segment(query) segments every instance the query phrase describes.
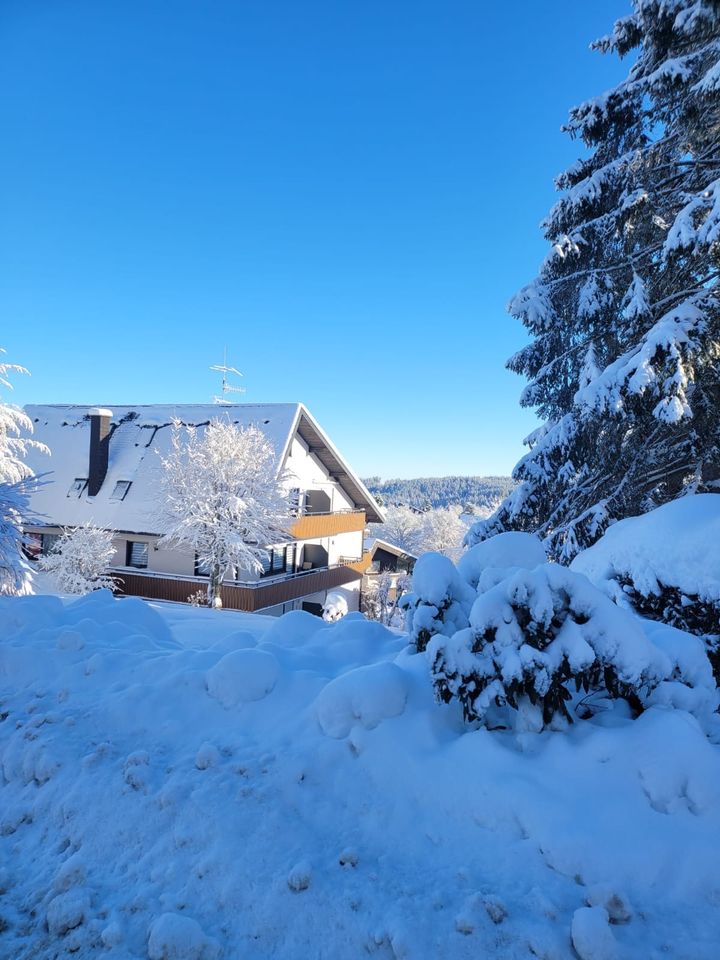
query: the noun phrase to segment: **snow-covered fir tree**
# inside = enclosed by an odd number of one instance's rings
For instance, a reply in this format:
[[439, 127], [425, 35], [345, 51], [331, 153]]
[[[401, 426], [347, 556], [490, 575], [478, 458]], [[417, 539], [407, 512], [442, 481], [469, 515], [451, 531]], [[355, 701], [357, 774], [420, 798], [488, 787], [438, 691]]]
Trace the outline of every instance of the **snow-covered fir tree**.
[[191, 549], [209, 573], [207, 597], [209, 606], [221, 606], [221, 582], [229, 575], [262, 571], [262, 560], [268, 556], [267, 546], [286, 539], [290, 518], [290, 509], [277, 472], [274, 450], [261, 430], [253, 426], [243, 428], [216, 418], [201, 432], [178, 423], [174, 426], [170, 453], [162, 460], [163, 472], [165, 544]]
[[513, 471], [519, 485], [489, 519], [476, 524], [468, 538], [470, 545], [503, 530], [539, 531], [555, 558], [566, 561], [597, 539], [614, 519], [643, 512], [688, 492], [720, 489], [720, 296], [717, 283], [720, 272], [720, 4], [711, 0], [633, 0], [631, 13], [616, 23], [611, 34], [593, 44], [598, 51], [635, 56], [627, 78], [614, 89], [573, 109], [566, 130], [588, 148], [587, 154], [556, 180], [563, 194], [543, 224], [551, 249], [536, 280], [511, 299], [510, 312], [524, 323], [533, 341], [510, 360], [508, 367], [530, 379], [520, 402], [537, 409], [544, 424], [525, 441], [531, 449]]
[[[36, 483], [33, 473], [24, 458], [29, 447], [33, 446], [49, 454], [47, 447], [31, 439], [32, 423], [22, 410], [14, 405], [0, 401], [0, 594], [22, 594], [30, 591], [30, 568], [23, 554], [23, 522], [29, 519], [29, 497]], [[8, 389], [12, 386], [8, 378], [13, 373], [27, 374], [27, 370], [19, 365], [3, 362], [0, 358], [0, 387]], [[5, 353], [0, 347], [0, 355]]]
[[59, 591], [63, 593], [83, 595], [104, 588], [114, 590], [117, 582], [107, 572], [115, 553], [112, 531], [103, 530], [89, 523], [77, 527], [65, 529], [54, 545], [50, 553], [40, 558], [39, 563], [40, 568], [52, 577]]

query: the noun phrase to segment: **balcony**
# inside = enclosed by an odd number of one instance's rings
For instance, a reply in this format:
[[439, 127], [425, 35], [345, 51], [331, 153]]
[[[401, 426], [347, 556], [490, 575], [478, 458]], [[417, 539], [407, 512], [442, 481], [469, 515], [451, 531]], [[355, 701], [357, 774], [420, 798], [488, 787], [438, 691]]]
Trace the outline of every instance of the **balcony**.
[[[225, 581], [221, 590], [223, 606], [230, 609], [253, 612], [340, 586], [361, 579], [362, 573], [357, 568], [358, 560], [322, 568], [248, 582]], [[207, 578], [163, 574], [146, 571], [129, 572], [124, 568], [109, 571], [119, 583], [117, 593], [121, 596], [135, 596], [151, 600], [162, 600], [185, 603], [190, 595], [207, 588]]]
[[358, 510], [353, 509], [331, 512], [305, 513], [298, 517], [290, 528], [290, 535], [297, 540], [302, 540], [336, 535], [342, 533], [363, 531], [366, 525], [366, 514], [364, 509]]

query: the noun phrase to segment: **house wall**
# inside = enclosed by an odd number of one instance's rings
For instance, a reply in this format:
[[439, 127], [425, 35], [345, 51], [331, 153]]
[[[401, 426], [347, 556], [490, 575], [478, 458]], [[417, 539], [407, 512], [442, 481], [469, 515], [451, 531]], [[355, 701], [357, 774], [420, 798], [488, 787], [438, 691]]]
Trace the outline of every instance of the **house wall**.
[[329, 473], [315, 456], [309, 453], [307, 446], [301, 438], [295, 436], [291, 443], [289, 453], [285, 463], [285, 470], [288, 475], [283, 482], [284, 488], [288, 491], [295, 487], [299, 487], [303, 491], [311, 489], [323, 489], [330, 498], [332, 511], [352, 509], [354, 504], [341, 488], [338, 481], [331, 479]]

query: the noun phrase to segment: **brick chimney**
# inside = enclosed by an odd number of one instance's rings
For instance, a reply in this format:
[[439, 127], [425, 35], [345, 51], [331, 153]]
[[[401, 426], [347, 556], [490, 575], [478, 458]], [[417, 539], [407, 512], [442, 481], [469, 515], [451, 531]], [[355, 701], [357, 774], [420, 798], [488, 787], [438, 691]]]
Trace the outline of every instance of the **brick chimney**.
[[95, 407], [88, 410], [91, 425], [90, 434], [88, 480], [88, 496], [95, 496], [99, 491], [107, 474], [108, 462], [110, 421], [112, 416], [112, 411], [107, 409]]

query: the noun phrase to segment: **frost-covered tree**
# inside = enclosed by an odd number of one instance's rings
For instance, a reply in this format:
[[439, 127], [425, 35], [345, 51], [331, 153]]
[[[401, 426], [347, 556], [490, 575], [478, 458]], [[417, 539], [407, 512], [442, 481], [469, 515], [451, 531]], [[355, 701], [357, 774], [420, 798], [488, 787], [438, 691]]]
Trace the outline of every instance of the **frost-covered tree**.
[[82, 595], [101, 589], [115, 590], [117, 583], [107, 572], [114, 556], [113, 533], [95, 526], [89, 523], [76, 527], [64, 529], [48, 554], [40, 558], [38, 567], [51, 576], [62, 593]]
[[363, 587], [361, 610], [368, 619], [377, 621], [387, 626], [399, 624], [402, 620], [400, 604], [403, 597], [410, 588], [411, 578], [407, 575], [392, 575], [386, 571], [376, 576], [369, 577]]
[[473, 543], [506, 529], [537, 531], [546, 538], [553, 556], [565, 562], [597, 539], [614, 519], [643, 512], [688, 492], [720, 489], [720, 296], [717, 283], [720, 272], [720, 5], [712, 0], [633, 0], [631, 13], [616, 23], [611, 34], [593, 44], [597, 50], [636, 57], [626, 79], [620, 85], [572, 110], [566, 130], [584, 143], [588, 153], [556, 180], [563, 194], [543, 224], [551, 249], [536, 280], [513, 297], [509, 309], [525, 325], [533, 340], [509, 361], [509, 368], [529, 378], [520, 403], [537, 409], [544, 424], [526, 440], [531, 450], [514, 469], [518, 485], [490, 519], [476, 524], [467, 541]]
[[370, 526], [371, 533], [376, 529], [379, 538], [397, 546], [415, 556], [428, 551], [440, 552], [455, 559], [461, 552], [463, 539], [467, 531], [467, 526], [460, 518], [461, 508], [457, 506], [430, 508], [423, 512], [402, 505], [386, 507], [385, 512], [385, 523]]
[[170, 453], [162, 459], [165, 533], [162, 543], [194, 550], [200, 563], [208, 569], [208, 605], [221, 606], [221, 585], [224, 578], [235, 570], [261, 571], [263, 558], [268, 556], [267, 546], [285, 538], [291, 521], [289, 505], [278, 475], [274, 450], [262, 431], [254, 426], [243, 428], [216, 418], [202, 431], [176, 423], [173, 430]]
[[414, 555], [418, 554], [421, 548], [421, 543], [423, 515], [417, 511], [406, 506], [390, 506], [385, 509], [385, 523], [370, 526], [370, 531], [382, 539]]
[[[29, 448], [34, 447], [49, 454], [47, 447], [29, 437], [32, 432], [32, 422], [18, 406], [0, 401], [0, 594], [22, 594], [30, 591], [30, 568], [23, 554], [23, 524], [30, 518], [29, 497], [37, 482], [24, 458]], [[12, 389], [8, 376], [13, 373], [27, 374], [28, 370], [18, 365], [0, 361], [0, 387]], [[0, 355], [5, 352], [0, 347]]]
[[423, 552], [430, 551], [437, 552], [456, 560], [460, 556], [463, 539], [467, 532], [467, 526], [460, 518], [461, 507], [448, 506], [431, 510], [422, 516], [419, 535], [420, 547]]

